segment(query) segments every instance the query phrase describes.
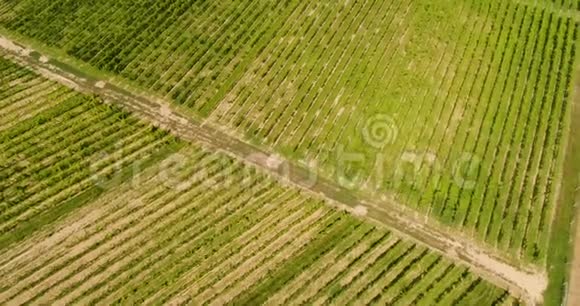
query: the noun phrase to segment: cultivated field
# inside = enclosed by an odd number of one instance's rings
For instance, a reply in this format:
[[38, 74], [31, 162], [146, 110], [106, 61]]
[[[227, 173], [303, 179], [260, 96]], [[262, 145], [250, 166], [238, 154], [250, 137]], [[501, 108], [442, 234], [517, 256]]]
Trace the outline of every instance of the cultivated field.
[[295, 189], [282, 186], [268, 177], [225, 157], [189, 147], [161, 162], [161, 173], [155, 166], [140, 176], [138, 185], [133, 182], [118, 186], [59, 222], [2, 252], [0, 302], [9, 304], [38, 303], [65, 303], [86, 304], [137, 303], [250, 304], [309, 303], [386, 302], [399, 305], [423, 305], [459, 303], [469, 305], [476, 303], [513, 305], [516, 301], [506, 291], [493, 286], [462, 267], [421, 246], [333, 209]]
[[128, 174], [138, 171], [154, 160], [161, 158], [178, 145], [176, 139], [163, 131], [156, 131], [116, 107], [104, 105], [95, 98], [83, 95], [29, 71], [0, 57], [0, 187], [2, 191], [0, 201], [0, 235], [3, 243], [24, 235], [41, 223], [79, 205], [89, 197], [99, 193], [111, 182], [122, 180]]
[[[570, 119], [569, 87], [578, 29], [577, 2], [567, 0], [560, 3], [486, 0], [461, 2], [375, 1], [239, 1], [232, 3], [212, 1], [99, 1], [92, 5], [52, 0], [44, 5], [29, 1], [6, 1], [0, 5], [0, 23], [8, 29], [58, 49], [101, 70], [119, 75], [125, 80], [193, 109], [209, 122], [233, 134], [271, 148], [291, 158], [317, 168], [339, 182], [347, 180], [352, 189], [365, 189], [379, 194], [395, 192], [398, 201], [434, 217], [523, 260], [542, 264], [546, 259], [563, 159], [563, 142]], [[345, 166], [342, 162], [350, 153], [360, 153], [363, 158]]]
[[[318, 173], [336, 187], [385, 203], [404, 206], [407, 214], [465, 241], [475, 241], [481, 248], [542, 279], [549, 275], [548, 303], [559, 304], [564, 292], [574, 189], [578, 148], [573, 131], [579, 112], [572, 99], [580, 31], [580, 2], [573, 0], [549, 1], [503, 0], [421, 1], [407, 0], [275, 1], [265, 0], [213, 1], [174, 0], [22, 1], [0, 0], [0, 33], [58, 60], [45, 59], [46, 66], [65, 63], [87, 75], [73, 75], [88, 84], [95, 78], [145, 96], [152, 101], [171, 101], [181, 116], [187, 115], [199, 126], [222, 131], [225, 138], [240, 139]], [[423, 246], [326, 206], [324, 200], [282, 184], [237, 160], [190, 145], [95, 97], [80, 94], [5, 60], [0, 60], [0, 245], [3, 286], [0, 301], [19, 303], [47, 300], [63, 302], [121, 302], [243, 304], [254, 301], [276, 304], [293, 301], [318, 304], [368, 302], [407, 304], [496, 304], [517, 302], [507, 291], [497, 288], [459, 264]], [[39, 55], [16, 51], [23, 62]], [[165, 125], [178, 135], [185, 132]], [[199, 173], [212, 178], [200, 180]]]
[[465, 304], [511, 305], [519, 301], [508, 293], [439, 254], [406, 238], [333, 208], [303, 191], [282, 184], [267, 175], [234, 159], [176, 140], [173, 136], [142, 123], [122, 110], [102, 103], [100, 99], [75, 92], [4, 59], [0, 59], [2, 87], [2, 128], [3, 166], [2, 231], [0, 235], [0, 304], [56, 304], [164, 303], [249, 304], [312, 303], [316, 304], [374, 302], [400, 305]]

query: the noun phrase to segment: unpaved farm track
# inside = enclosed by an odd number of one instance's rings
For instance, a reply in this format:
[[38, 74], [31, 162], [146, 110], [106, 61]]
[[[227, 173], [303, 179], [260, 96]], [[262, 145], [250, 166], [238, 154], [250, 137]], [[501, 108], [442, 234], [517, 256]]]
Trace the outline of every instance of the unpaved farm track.
[[39, 52], [23, 48], [0, 35], [0, 54], [4, 53], [10, 58], [49, 78], [80, 91], [102, 96], [110, 103], [119, 104], [144, 119], [168, 130], [186, 140], [199, 142], [212, 149], [224, 152], [233, 157], [255, 165], [291, 184], [319, 195], [333, 205], [351, 210], [354, 214], [364, 215], [366, 219], [373, 221], [444, 254], [460, 263], [464, 264], [472, 270], [496, 285], [510, 290], [513, 295], [520, 298], [530, 304], [538, 304], [542, 302], [542, 295], [547, 285], [547, 278], [544, 272], [514, 266], [501, 259], [499, 255], [483, 248], [457, 232], [452, 232], [434, 221], [412, 215], [393, 202], [380, 201], [364, 195], [356, 194], [329, 181], [321, 178], [311, 180], [312, 174], [306, 169], [286, 161], [273, 157], [268, 153], [256, 147], [225, 134], [212, 127], [195, 122], [178, 111], [173, 110], [167, 103], [136, 95], [126, 90], [99, 80], [89, 80], [79, 77], [80, 71], [58, 61], [50, 60], [43, 56], [38, 56]]
[[[572, 229], [573, 244], [572, 257], [570, 268], [570, 279], [567, 287], [566, 302], [568, 306], [575, 306], [580, 305], [580, 173], [577, 173], [575, 195], [575, 223], [575, 228]], [[573, 101], [574, 105], [573, 116], [574, 116], [573, 120], [580, 120], [578, 116], [580, 113], [580, 68], [576, 74], [576, 79], [574, 96]], [[580, 131], [570, 131], [575, 139], [571, 139], [572, 143], [571, 145], [574, 146], [574, 141], [580, 142]], [[580, 123], [574, 123], [573, 126], [580, 126]], [[580, 148], [578, 143], [575, 147]], [[578, 133], [579, 134], [574, 136], [574, 133]]]
[[[580, 222], [578, 222], [578, 216], [577, 216], [575, 236], [573, 261], [572, 261], [569, 287], [567, 295], [567, 305], [572, 306], [580, 305]], [[580, 195], [576, 202], [577, 206], [580, 205]]]

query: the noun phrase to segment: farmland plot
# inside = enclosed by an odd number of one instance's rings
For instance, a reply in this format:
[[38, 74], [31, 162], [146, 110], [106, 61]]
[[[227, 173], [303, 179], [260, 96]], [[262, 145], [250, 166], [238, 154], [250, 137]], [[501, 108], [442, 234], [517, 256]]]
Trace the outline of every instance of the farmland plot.
[[509, 305], [519, 302], [507, 292], [494, 286], [462, 267], [423, 246], [334, 209], [301, 191], [281, 184], [262, 173], [227, 157], [190, 146], [167, 158], [156, 167], [150, 167], [139, 176], [138, 183], [128, 182], [113, 189], [47, 230], [34, 235], [7, 250], [1, 251], [0, 302], [8, 304], [36, 303], [91, 304], [161, 304], [250, 304], [311, 303], [315, 304], [373, 302], [402, 305], [417, 304], [498, 304]]
[[149, 91], [193, 109], [208, 122], [242, 138], [273, 149], [298, 162], [303, 162], [353, 189], [377, 193], [377, 197], [393, 193], [400, 202], [527, 262], [545, 263], [562, 165], [564, 140], [570, 120], [569, 87], [579, 26], [573, 14], [578, 2], [479, 1], [245, 1], [98, 1], [89, 3], [61, 1], [0, 1], [0, 25], [9, 31], [38, 41]]
[[14, 236], [21, 236], [48, 218], [55, 217], [83, 202], [85, 198], [95, 196], [103, 190], [140, 171], [154, 160], [161, 158], [179, 146], [178, 141], [166, 132], [156, 130], [116, 107], [106, 105], [96, 98], [83, 95], [38, 75], [0, 57], [0, 198], [0, 232], [3, 249]]
[[[55, 47], [62, 48], [70, 55], [103, 70], [113, 72], [143, 87], [153, 90], [182, 104], [193, 107], [203, 112], [209, 112], [216, 102], [210, 100], [221, 88], [223, 84], [233, 84], [248, 64], [276, 34], [286, 18], [307, 13], [305, 5], [296, 0], [276, 1], [265, 0], [229, 2], [180, 0], [176, 1], [147, 0], [143, 1], [98, 1], [94, 3], [59, 1], [50, 1], [41, 5], [37, 2], [3, 2], [0, 9], [3, 13], [0, 18], [6, 27]], [[22, 16], [35, 16], [32, 20]], [[48, 25], [41, 30], [39, 24]]]
[[[564, 130], [570, 119], [568, 92], [579, 25], [572, 18], [563, 18], [540, 7], [525, 6], [508, 1], [464, 1], [459, 15], [438, 10], [423, 13], [421, 5], [413, 2], [398, 1], [378, 4], [373, 10], [370, 2], [352, 3], [351, 11], [341, 19], [338, 12], [328, 13], [341, 21], [338, 27], [330, 20], [317, 24], [300, 21], [289, 27], [304, 39], [290, 43], [276, 42], [249, 68], [244, 77], [228, 94], [210, 117], [210, 121], [244, 135], [248, 139], [266, 145], [308, 165], [317, 165], [323, 173], [355, 189], [365, 189], [381, 193], [395, 190], [399, 201], [452, 226], [463, 228], [474, 237], [524, 260], [542, 262], [546, 257], [555, 197], [562, 165]], [[430, 38], [432, 28], [439, 30]], [[429, 33], [422, 32], [420, 27], [429, 29]]]
[[100, 98], [83, 95], [36, 74], [4, 58], [0, 58], [0, 82], [3, 94], [0, 100], [2, 164], [2, 231], [0, 237], [0, 304], [158, 304], [162, 303], [251, 304], [309, 303], [313, 304], [373, 302], [402, 305], [438, 303], [508, 305], [520, 303], [519, 299], [444, 256], [398, 234], [356, 218], [301, 190], [287, 186], [256, 169], [224, 155], [201, 148], [198, 144], [188, 144], [142, 122], [120, 109], [103, 103]]

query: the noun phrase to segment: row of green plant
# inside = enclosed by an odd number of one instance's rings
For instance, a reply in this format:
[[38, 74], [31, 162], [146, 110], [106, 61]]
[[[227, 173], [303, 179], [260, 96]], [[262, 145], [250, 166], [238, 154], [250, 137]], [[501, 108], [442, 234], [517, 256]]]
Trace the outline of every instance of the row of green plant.
[[[0, 103], [7, 103], [2, 117], [11, 118], [10, 127], [0, 132], [3, 163], [0, 172], [2, 191], [0, 195], [0, 232], [5, 235], [22, 223], [45, 211], [53, 208], [76, 194], [80, 194], [98, 184], [103, 184], [117, 177], [125, 167], [132, 167], [176, 140], [161, 130], [155, 131], [120, 109], [105, 104], [97, 98], [74, 94], [70, 90], [54, 83], [49, 87], [43, 87], [46, 82], [41, 79], [37, 82], [27, 82], [33, 74], [24, 69], [20, 68], [24, 73], [10, 75], [19, 75], [12, 82], [24, 87], [3, 98]], [[22, 101], [34, 105], [49, 105], [47, 109], [32, 117], [18, 121], [23, 115], [13, 116], [21, 112], [20, 108], [11, 108]], [[2, 64], [12, 67], [17, 66], [2, 60]], [[60, 101], [52, 107], [53, 101]], [[66, 93], [68, 97], [61, 98]]]
[[[61, 225], [40, 234], [61, 237], [39, 257], [26, 257], [14, 252], [2, 262], [17, 262], [16, 266], [9, 265], [0, 278], [8, 277], [0, 289], [4, 303], [16, 299], [30, 303], [47, 302], [46, 297], [65, 303], [125, 303], [142, 302], [167, 303], [183, 295], [186, 299], [216, 301], [229, 292], [242, 291], [230, 302], [241, 303], [246, 299], [265, 302], [276, 292], [283, 292], [288, 285], [310, 269], [320, 267], [315, 277], [326, 278], [325, 271], [339, 261], [350, 262], [316, 292], [308, 293], [308, 286], [301, 286], [295, 293], [296, 298], [314, 298], [329, 290], [347, 274], [359, 271], [355, 288], [363, 289], [376, 283], [386, 286], [380, 294], [393, 302], [406, 299], [417, 301], [435, 295], [458, 302], [470, 300], [471, 295], [459, 289], [448, 289], [450, 297], [444, 292], [431, 294], [428, 283], [435, 277], [445, 280], [454, 275], [441, 273], [449, 266], [460, 268], [432, 252], [411, 242], [401, 240], [370, 262], [370, 255], [383, 244], [391, 244], [390, 239], [400, 240], [391, 234], [341, 212], [337, 212], [300, 191], [280, 185], [260, 172], [222, 155], [217, 155], [194, 146], [190, 146], [161, 162], [163, 171], [151, 167], [145, 170], [138, 184], [130, 183], [120, 184], [87, 204], [87, 208], [100, 216], [96, 218], [84, 211], [70, 217], [91, 220], [81, 221], [82, 227], [72, 236], [60, 235], [70, 221], [66, 218], [55, 222]], [[415, 249], [432, 264], [397, 255], [396, 249]], [[505, 290], [490, 290], [485, 296], [486, 303], [506, 299]], [[362, 244], [365, 248], [358, 258], [347, 256]], [[271, 272], [264, 274], [258, 270], [267, 265]], [[491, 285], [473, 276], [482, 287]], [[386, 259], [393, 261], [392, 265], [385, 264]], [[471, 288], [458, 281], [466, 290]], [[178, 188], [188, 182], [187, 188]], [[456, 284], [452, 278], [447, 284]], [[223, 288], [212, 293], [213, 288]], [[21, 244], [31, 243], [24, 239]]]

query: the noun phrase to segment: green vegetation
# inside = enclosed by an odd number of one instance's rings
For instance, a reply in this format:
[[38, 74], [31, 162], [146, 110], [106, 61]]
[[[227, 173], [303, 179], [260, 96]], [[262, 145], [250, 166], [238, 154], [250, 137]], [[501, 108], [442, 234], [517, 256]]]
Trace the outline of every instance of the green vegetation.
[[81, 95], [63, 86], [39, 76], [4, 59], [0, 59], [0, 82], [2, 86], [0, 130], [0, 220], [1, 248], [7, 247], [10, 241], [18, 240], [41, 227], [42, 223], [47, 223], [77, 208], [106, 189], [131, 177], [150, 165], [152, 160], [163, 158], [170, 153], [170, 148], [176, 148], [177, 140], [163, 131], [155, 131], [120, 109], [102, 103], [98, 98]]
[[2, 201], [0, 243], [0, 304], [134, 304], [138, 303], [277, 304], [301, 301], [305, 303], [356, 302], [360, 300], [401, 305], [443, 303], [467, 304], [477, 303], [512, 305], [520, 302], [509, 293], [423, 246], [333, 208], [303, 191], [282, 184], [256, 169], [220, 153], [211, 152], [195, 144], [186, 144], [158, 129], [148, 126], [122, 110], [104, 103], [97, 97], [90, 97], [64, 88], [5, 59], [0, 59], [0, 78], [4, 93], [0, 101], [3, 124], [0, 130]]
[[204, 304], [277, 304], [298, 301], [313, 303], [366, 300], [400, 305], [452, 301], [461, 304], [468, 304], [476, 300], [487, 305], [517, 302], [507, 291], [497, 288], [461, 267], [424, 247], [338, 211], [301, 191], [281, 185], [264, 174], [227, 157], [189, 146], [162, 161], [159, 167], [150, 167], [141, 174], [138, 184], [124, 183], [103, 194], [81, 209], [56, 223], [52, 228], [20, 242], [9, 250], [1, 251], [0, 264], [5, 267], [1, 273], [0, 300], [4, 303], [64, 303], [87, 304], [183, 303]]
[[[59, 1], [39, 5], [36, 1], [0, 1], [0, 26], [61, 51], [94, 67], [192, 109], [211, 123], [255, 143], [267, 146], [301, 163], [316, 164], [325, 176], [355, 181], [349, 187], [379, 194], [394, 192], [398, 201], [451, 226], [455, 226], [518, 259], [541, 264], [546, 261], [563, 158], [563, 131], [570, 115], [569, 88], [578, 24], [569, 13], [576, 6], [572, 0], [560, 3], [484, 0], [411, 2], [365, 1], [310, 2], [298, 1], [239, 1], [232, 3], [209, 1], [99, 1], [95, 3]], [[365, 160], [353, 165], [341, 165], [344, 153], [361, 153]], [[379, 137], [378, 144], [367, 138]], [[376, 131], [371, 123], [378, 118]]]
[[[571, 272], [571, 266], [574, 244], [578, 242], [577, 233], [574, 233], [574, 225], [580, 222], [577, 217], [578, 213], [578, 204], [580, 200], [580, 133], [580, 120], [573, 119], [566, 132], [571, 134], [566, 153], [565, 162], [565, 166], [563, 170], [563, 179], [554, 223], [555, 225], [551, 238], [551, 251], [548, 258], [548, 270], [550, 282], [545, 294], [545, 305], [562, 305], [567, 290], [571, 288], [569, 279]], [[578, 85], [580, 81], [578, 73], [580, 70], [576, 71], [576, 79], [572, 82], [571, 86], [576, 86], [576, 89], [572, 91], [576, 100], [572, 100], [574, 104], [572, 108], [572, 118], [580, 118], [580, 94]], [[576, 240], [572, 239], [576, 236]]]
[[[580, 2], [576, 0], [540, 1], [515, 0], [363, 1], [240, 0], [236, 1], [151, 0], [83, 1], [57, 0], [0, 0], [0, 30], [66, 57], [90, 78], [95, 73], [173, 102], [212, 126], [319, 171], [322, 175], [356, 192], [394, 200], [471, 238], [525, 266], [531, 264], [547, 271], [551, 282], [546, 294], [546, 304], [560, 305], [565, 289], [578, 166], [577, 115], [573, 114], [571, 87], [577, 59]], [[0, 301], [37, 302], [47, 295], [61, 302], [174, 302], [247, 304], [251, 301], [276, 304], [295, 300], [307, 303], [348, 303], [358, 301], [386, 304], [510, 304], [515, 298], [432, 252], [321, 205], [314, 199], [263, 177], [252, 177], [248, 189], [228, 181], [250, 169], [235, 162], [190, 146], [184, 176], [199, 170], [218, 180], [211, 191], [199, 181], [185, 189], [151, 183], [161, 174], [150, 172], [146, 187], [128, 186], [127, 181], [185, 145], [165, 132], [154, 129], [121, 110], [52, 82], [6, 60], [0, 60], [0, 254], [16, 254], [12, 247], [30, 246], [37, 232], [46, 237], [67, 230], [65, 220], [85, 220], [90, 231], [78, 235], [87, 244], [68, 257], [53, 255], [76, 246], [55, 244], [46, 261], [21, 262], [35, 268], [46, 262], [54, 268], [21, 276], [19, 286], [1, 289]], [[292, 226], [304, 226], [292, 236], [292, 243], [276, 245]], [[79, 212], [96, 211], [97, 219], [83, 219]], [[133, 207], [136, 198], [145, 201], [146, 207]], [[112, 257], [92, 258], [110, 250]], [[155, 222], [138, 219], [155, 215]], [[250, 244], [256, 248], [235, 253]]]

